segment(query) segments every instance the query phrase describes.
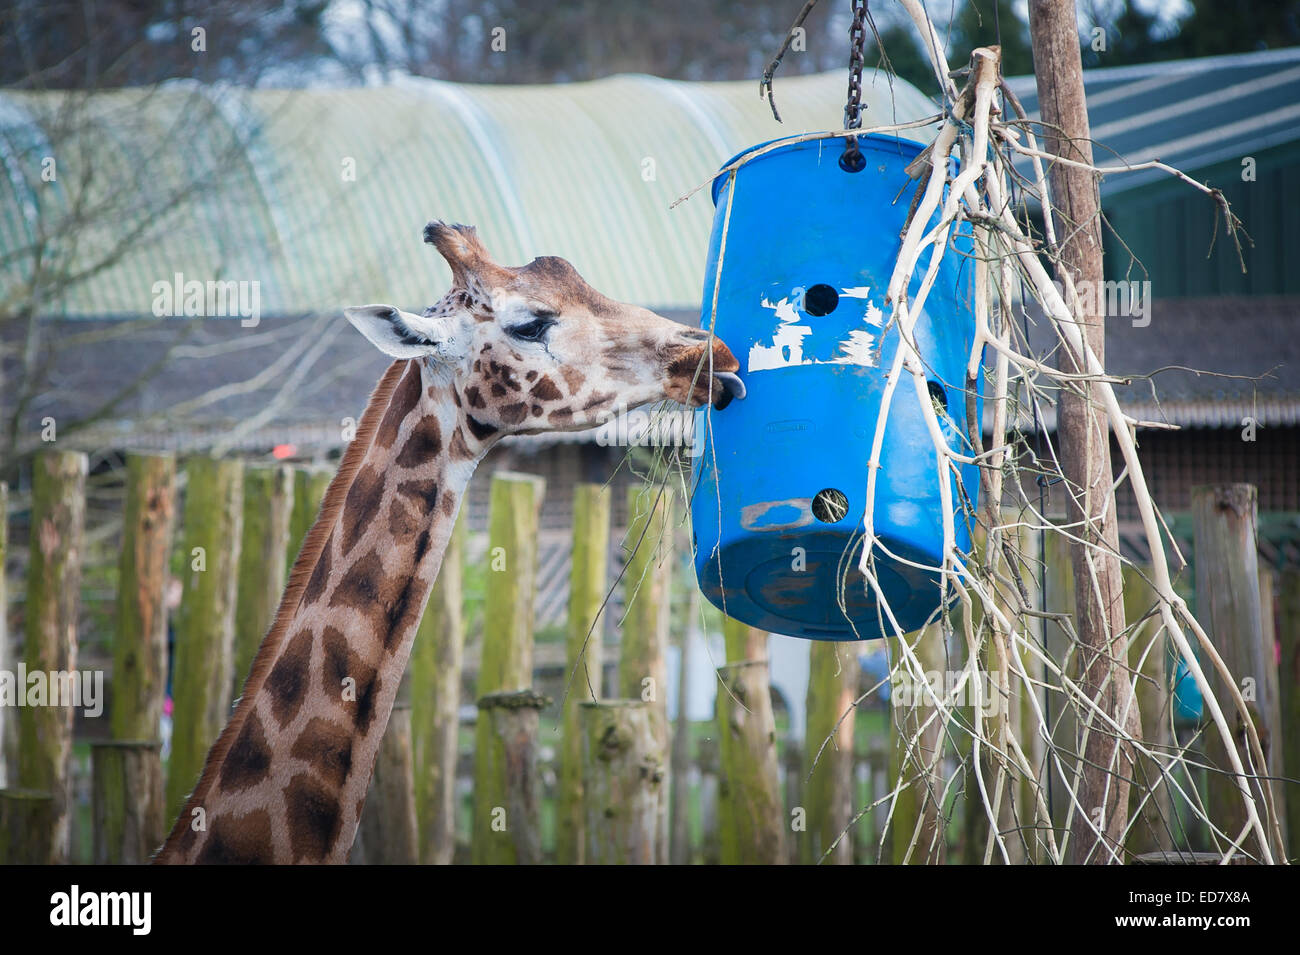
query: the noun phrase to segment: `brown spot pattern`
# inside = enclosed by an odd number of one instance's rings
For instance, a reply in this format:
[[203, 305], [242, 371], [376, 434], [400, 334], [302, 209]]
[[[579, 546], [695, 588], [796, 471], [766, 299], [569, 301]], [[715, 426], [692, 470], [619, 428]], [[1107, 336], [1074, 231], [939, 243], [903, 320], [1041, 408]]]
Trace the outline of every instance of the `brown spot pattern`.
[[310, 629], [304, 628], [292, 637], [268, 675], [265, 686], [271, 700], [272, 713], [282, 728], [292, 721], [299, 711], [309, 684], [310, 655], [313, 636]]
[[270, 815], [266, 809], [256, 809], [240, 817], [222, 816], [213, 821], [207, 840], [195, 860], [199, 864], [249, 865], [254, 864], [270, 864], [272, 843]]
[[419, 508], [423, 511], [431, 513], [437, 501], [439, 489], [438, 482], [434, 479], [411, 479], [399, 483], [397, 487], [398, 494], [409, 499]]
[[428, 415], [419, 421], [412, 430], [407, 442], [397, 457], [395, 462], [399, 467], [410, 468], [426, 463], [434, 459], [441, 453], [442, 447], [441, 432], [438, 420], [435, 415]]
[[314, 569], [304, 590], [302, 601], [302, 606], [309, 606], [318, 600], [323, 593], [329, 578], [332, 560], [333, 540], [332, 532], [326, 540]]
[[[363, 661], [351, 648], [342, 632], [333, 627], [326, 627], [323, 636], [324, 657], [323, 676], [325, 692], [338, 694], [344, 708], [350, 710], [354, 724], [362, 736], [367, 732], [373, 717], [379, 682], [377, 669]], [[342, 699], [343, 681], [349, 677], [355, 682], [355, 700]]]
[[570, 394], [576, 394], [586, 380], [586, 376], [579, 368], [569, 365], [561, 365], [560, 370], [562, 377], [564, 378]]
[[[385, 647], [391, 649], [408, 626], [414, 623], [423, 607], [416, 598], [416, 576], [390, 576], [385, 573], [379, 554], [372, 550], [357, 560], [330, 597], [330, 606], [348, 607], [357, 611], [368, 621], [370, 632], [383, 639]], [[428, 531], [424, 531], [417, 539], [413, 565], [417, 567], [427, 546]]]
[[293, 861], [319, 862], [324, 860], [340, 834], [342, 815], [337, 793], [304, 772], [292, 777], [284, 792], [287, 813], [286, 818]]
[[375, 468], [368, 465], [357, 472], [347, 493], [341, 517], [342, 542], [342, 553], [346, 556], [359, 541], [376, 517], [383, 502], [384, 475]]
[[290, 750], [290, 755], [308, 763], [325, 782], [341, 788], [351, 770], [352, 762], [353, 739], [350, 730], [323, 718], [317, 717], [309, 721]]
[[256, 712], [251, 712], [222, 764], [219, 780], [220, 789], [230, 792], [247, 788], [260, 782], [269, 775], [272, 755], [263, 726]]
[[549, 376], [543, 375], [538, 380], [530, 392], [533, 397], [541, 401], [549, 401], [558, 399], [562, 397], [562, 393], [554, 382]]
[[458, 426], [449, 445], [449, 454], [453, 459], [462, 460], [474, 458], [474, 454], [469, 450], [465, 441], [462, 429]]
[[396, 387], [387, 409], [375, 434], [374, 444], [381, 449], [388, 449], [396, 438], [403, 420], [419, 400], [422, 382], [418, 362], [412, 361], [407, 372]]
[[419, 526], [416, 520], [412, 515], [408, 506], [399, 498], [395, 498], [390, 502], [388, 522], [388, 530], [391, 537], [399, 541], [408, 539], [414, 535]]

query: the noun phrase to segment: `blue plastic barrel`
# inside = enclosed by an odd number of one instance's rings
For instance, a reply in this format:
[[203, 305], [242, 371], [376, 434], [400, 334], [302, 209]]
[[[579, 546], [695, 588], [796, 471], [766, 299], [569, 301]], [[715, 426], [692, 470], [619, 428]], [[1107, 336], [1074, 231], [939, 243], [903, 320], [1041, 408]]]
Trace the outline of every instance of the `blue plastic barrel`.
[[[891, 312], [884, 299], [916, 183], [903, 170], [923, 146], [890, 136], [870, 135], [858, 139], [866, 165], [855, 172], [841, 168], [842, 138], [787, 143], [715, 179], [712, 192], [716, 209], [703, 297], [702, 326], [709, 327], [716, 289], [716, 333], [738, 357], [748, 396], [718, 413], [697, 412], [692, 508], [698, 579], [706, 597], [729, 616], [771, 632], [814, 639], [856, 639], [893, 635], [856, 569], [861, 552], [868, 464], [885, 377], [898, 347], [898, 328], [884, 329]], [[942, 555], [942, 513], [933, 446], [909, 379], [896, 389], [888, 419], [874, 511], [875, 530], [882, 543], [904, 560], [935, 567]], [[969, 454], [964, 376], [974, 332], [969, 231], [955, 233], [956, 255], [948, 251], [915, 332], [946, 438], [953, 449]], [[940, 605], [939, 574], [876, 554], [877, 577], [903, 632], [919, 628]], [[975, 504], [979, 469], [968, 465], [952, 483], [958, 547], [969, 549], [969, 509]], [[912, 283], [914, 295], [930, 258], [926, 253]]]

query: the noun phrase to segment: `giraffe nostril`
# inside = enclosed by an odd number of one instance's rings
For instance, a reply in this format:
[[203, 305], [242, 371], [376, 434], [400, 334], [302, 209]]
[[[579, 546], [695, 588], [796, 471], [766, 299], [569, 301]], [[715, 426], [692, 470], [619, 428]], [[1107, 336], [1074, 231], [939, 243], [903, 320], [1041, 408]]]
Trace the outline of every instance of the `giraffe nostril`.
[[703, 341], [708, 339], [709, 335], [707, 330], [692, 328], [687, 328], [682, 331], [685, 337], [694, 341]]

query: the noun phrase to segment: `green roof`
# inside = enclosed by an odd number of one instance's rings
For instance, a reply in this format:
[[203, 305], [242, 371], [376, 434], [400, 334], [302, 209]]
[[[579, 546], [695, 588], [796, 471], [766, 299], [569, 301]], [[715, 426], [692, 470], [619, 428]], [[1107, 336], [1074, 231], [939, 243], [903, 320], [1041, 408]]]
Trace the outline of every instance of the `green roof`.
[[[41, 310], [70, 317], [130, 317], [150, 314], [155, 281], [256, 280], [264, 316], [334, 311], [346, 304], [379, 301], [420, 308], [439, 296], [451, 278], [441, 260], [421, 242], [421, 228], [430, 217], [473, 224], [500, 262], [518, 265], [545, 253], [565, 256], [597, 289], [622, 300], [663, 308], [698, 308], [713, 211], [707, 189], [670, 211], [670, 202], [705, 181], [731, 155], [759, 141], [840, 126], [846, 77], [840, 72], [777, 79], [776, 96], [785, 123], [776, 124], [755, 83], [689, 83], [628, 74], [586, 83], [539, 86], [471, 86], [405, 77], [383, 87], [293, 90], [215, 88], [185, 82], [88, 94], [0, 92], [0, 309], [27, 298], [40, 244]], [[881, 75], [866, 77], [864, 126], [914, 120], [937, 112], [930, 101], [907, 83]], [[55, 158], [56, 181], [41, 180], [42, 159]], [[928, 142], [932, 127], [910, 136]]]

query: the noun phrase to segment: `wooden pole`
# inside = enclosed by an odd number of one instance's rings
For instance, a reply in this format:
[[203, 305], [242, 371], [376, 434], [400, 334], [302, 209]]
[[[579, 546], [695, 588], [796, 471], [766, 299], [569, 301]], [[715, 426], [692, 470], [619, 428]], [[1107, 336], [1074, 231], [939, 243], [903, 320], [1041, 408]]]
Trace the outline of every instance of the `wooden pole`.
[[[1276, 777], [1282, 765], [1286, 724], [1281, 721], [1281, 698], [1279, 680], [1279, 648], [1276, 615], [1277, 607], [1274, 569], [1266, 562], [1259, 562], [1259, 576], [1258, 580], [1261, 614], [1263, 676], [1267, 685], [1267, 696], [1273, 702], [1269, 715], [1272, 722], [1269, 728], [1272, 745], [1269, 763]], [[1288, 786], [1283, 782], [1275, 779], [1270, 785], [1282, 831], [1284, 845], [1289, 844], [1288, 809]]]
[[1126, 843], [1127, 852], [1133, 856], [1154, 852], [1167, 852], [1174, 849], [1174, 816], [1171, 786], [1160, 767], [1172, 751], [1170, 682], [1168, 668], [1169, 648], [1158, 615], [1147, 616], [1158, 604], [1158, 597], [1140, 568], [1129, 565], [1123, 568], [1125, 615], [1134, 629], [1130, 639], [1129, 663], [1140, 675], [1137, 692], [1144, 742], [1151, 750], [1166, 757], [1158, 761], [1139, 755], [1136, 762], [1131, 800], [1134, 823]]
[[65, 862], [67, 849], [60, 849], [54, 836], [60, 827], [61, 814], [55, 796], [51, 792], [14, 788], [0, 790], [0, 865], [52, 865]]
[[537, 745], [540, 710], [550, 703], [550, 699], [530, 689], [489, 694], [478, 699], [480, 733], [476, 734], [481, 748], [476, 755], [480, 772], [476, 775], [475, 810], [476, 833], [473, 842], [475, 864], [508, 864], [531, 865], [541, 863], [540, 799], [537, 769]]
[[362, 838], [366, 865], [414, 865], [419, 863], [419, 840], [415, 801], [412, 749], [412, 712], [409, 703], [400, 702], [395, 705], [381, 742], [361, 819]]
[[411, 668], [412, 728], [416, 807], [420, 831], [421, 861], [426, 864], [445, 865], [452, 863], [456, 842], [456, 769], [459, 752], [459, 713], [465, 631], [463, 612], [463, 568], [466, 519], [462, 511], [454, 526], [416, 638]]
[[677, 686], [677, 713], [673, 728], [670, 759], [670, 862], [674, 865], [689, 865], [691, 858], [690, 831], [690, 797], [692, 732], [688, 699], [690, 663], [692, 637], [699, 614], [700, 592], [698, 586], [692, 586], [689, 591], [687, 611], [677, 631], [679, 658]]
[[246, 467], [244, 475], [243, 517], [235, 622], [234, 657], [232, 676], [232, 697], [239, 697], [257, 651], [272, 623], [285, 587], [294, 489], [293, 470], [286, 465]]
[[[1039, 729], [1038, 714], [1042, 709], [1045, 668], [1039, 656], [1029, 648], [1019, 648], [1018, 653], [1021, 667], [1032, 683], [1031, 687], [1019, 686], [1013, 703], [1016, 713], [1015, 731], [1020, 745], [1034, 771], [1032, 775], [1022, 775], [1017, 788], [1016, 816], [1029, 844], [1026, 861], [1032, 863], [1047, 860], [1047, 833], [1041, 831], [1044, 824], [1039, 815], [1037, 800], [1042, 795], [1046, 774], [1046, 744]], [[1032, 607], [1043, 606], [1044, 597], [1041, 592], [1039, 570], [1042, 565], [1042, 533], [1025, 526], [1020, 533], [1020, 547], [1027, 564], [1017, 570]], [[1044, 647], [1044, 620], [1025, 620], [1028, 638], [1038, 647]]]
[[651, 704], [640, 700], [613, 700], [580, 704], [583, 731], [586, 859], [587, 864], [653, 864], [658, 861], [663, 838], [660, 830], [666, 817], [663, 808], [666, 798], [666, 755], [661, 738], [657, 735]]
[[[1139, 737], [1141, 729], [1131, 685], [1125, 672], [1124, 616], [1109, 432], [1097, 387], [1089, 383], [1084, 390], [1063, 389], [1058, 422], [1063, 469], [1067, 484], [1068, 516], [1082, 542], [1073, 546], [1071, 555], [1076, 586], [1075, 625], [1081, 645], [1082, 688], [1101, 711], [1120, 721], [1126, 732]], [[1083, 82], [1075, 0], [1029, 0], [1029, 19], [1039, 100], [1047, 152], [1083, 163], [1092, 163], [1091, 136]], [[1102, 365], [1105, 359], [1103, 267], [1099, 193], [1096, 178], [1085, 169], [1049, 163], [1051, 197], [1057, 236], [1062, 237], [1056, 277], [1071, 279], [1082, 294], [1079, 318], [1083, 339]], [[1083, 720], [1085, 765], [1078, 800], [1084, 811], [1075, 813], [1071, 843], [1075, 863], [1105, 864], [1112, 861], [1128, 822], [1130, 764], [1111, 730], [1089, 713]], [[1085, 365], [1063, 351], [1062, 371], [1080, 374]]]
[[[8, 545], [8, 484], [0, 481], [0, 672], [14, 670], [8, 630], [8, 602], [6, 573]], [[16, 746], [16, 735], [14, 721], [8, 717], [9, 707], [0, 706], [0, 791], [8, 786], [10, 772], [9, 755]]]
[[[167, 612], [165, 601], [175, 515], [175, 458], [169, 454], [130, 454], [126, 460], [127, 477], [122, 546], [119, 562], [116, 629], [113, 650], [113, 688], [110, 721], [114, 740], [157, 740], [166, 693], [167, 667]], [[161, 784], [161, 768], [156, 779]]]
[[[529, 811], [527, 805], [508, 806], [505, 798], [522, 783], [507, 780], [495, 710], [510, 706], [508, 699], [485, 710], [482, 702], [529, 689], [533, 672], [533, 609], [536, 580], [537, 542], [540, 508], [546, 485], [541, 477], [498, 471], [492, 481], [484, 636], [477, 685], [480, 707], [476, 728], [474, 810], [472, 856], [475, 863], [533, 861], [528, 819], [512, 820], [511, 809]], [[517, 766], [513, 770], [517, 775], [525, 771]]]
[[1278, 634], [1280, 646], [1280, 721], [1285, 729], [1281, 738], [1281, 764], [1273, 766], [1275, 772], [1279, 770], [1289, 782], [1278, 788], [1286, 791], [1287, 828], [1289, 844], [1289, 858], [1294, 861], [1300, 854], [1300, 734], [1297, 730], [1300, 726], [1300, 568], [1289, 566], [1280, 573], [1277, 595], [1278, 611]]
[[768, 634], [728, 617], [724, 623], [727, 664], [717, 669], [719, 680], [715, 704], [720, 760], [719, 799], [719, 829], [722, 864], [785, 864], [785, 818], [779, 779], [774, 712], [772, 706], [767, 650]]
[[[79, 452], [49, 452], [37, 455], [33, 463], [30, 553], [26, 592], [24, 664], [28, 678], [26, 705], [18, 709], [19, 733], [17, 787], [53, 794], [53, 815], [39, 814], [36, 821], [49, 821], [55, 828], [48, 835], [54, 861], [67, 862], [69, 849], [70, 778], [69, 773], [74, 708], [62, 693], [77, 677], [77, 635], [85, 511], [85, 482], [89, 461]], [[32, 678], [39, 675], [46, 689], [39, 700], [33, 698]], [[52, 697], [57, 687], [60, 697], [57, 705]]]
[[851, 833], [847, 832], [853, 813], [854, 732], [859, 669], [856, 645], [849, 643], [814, 641], [810, 649], [810, 675], [807, 696], [807, 723], [803, 772], [804, 784], [803, 807], [806, 817], [806, 831], [796, 835], [803, 847], [801, 857], [805, 864], [853, 864]]
[[289, 545], [286, 554], [286, 574], [291, 570], [307, 534], [317, 518], [322, 500], [334, 473], [334, 468], [319, 465], [297, 467], [294, 472], [294, 484], [290, 517]]
[[114, 740], [92, 742], [92, 771], [93, 863], [97, 865], [146, 864], [166, 836], [160, 744], [157, 740], [134, 741]]
[[[941, 864], [946, 857], [941, 806], [944, 784], [940, 753], [944, 744], [944, 721], [937, 717], [931, 720], [935, 710], [926, 687], [930, 673], [939, 673], [941, 687], [946, 686], [947, 655], [942, 628], [935, 623], [917, 635], [910, 634], [901, 638], [915, 644], [914, 652], [927, 678], [927, 682], [900, 679], [890, 692], [891, 735], [890, 782], [904, 782], [894, 807], [890, 838], [891, 856], [894, 864]], [[903, 655], [896, 638], [888, 638], [891, 663]], [[978, 785], [970, 782], [968, 790]]]
[[[619, 693], [622, 698], [640, 700], [648, 704], [656, 740], [661, 750], [667, 753], [669, 736], [667, 709], [666, 661], [670, 619], [671, 581], [673, 566], [673, 499], [670, 487], [629, 487], [628, 503], [629, 523], [625, 547], [631, 549], [625, 572], [625, 611], [622, 628], [619, 674]], [[655, 860], [656, 864], [668, 864], [668, 803], [666, 799], [661, 804], [665, 815], [655, 830], [660, 841]], [[672, 784], [666, 779], [664, 787], [666, 792]], [[668, 776], [669, 767], [665, 764], [662, 771]]]
[[715, 737], [703, 737], [697, 743], [697, 764], [700, 774], [699, 792], [700, 818], [700, 842], [699, 846], [700, 860], [705, 865], [720, 865], [719, 821], [719, 748]]
[[[1274, 666], [1274, 647], [1264, 647], [1257, 554], [1257, 491], [1251, 484], [1193, 487], [1192, 494], [1197, 616], [1240, 689], [1260, 740], [1266, 763], [1272, 763], [1272, 742], [1280, 738], [1280, 710], [1265, 670]], [[1246, 820], [1242, 796], [1228, 763], [1219, 734], [1212, 729], [1206, 733], [1206, 760], [1209, 765], [1209, 819], [1233, 840], [1243, 828]], [[1269, 767], [1254, 765], [1241, 718], [1213, 667], [1205, 667], [1215, 697], [1235, 731], [1238, 754], [1244, 767], [1260, 777], [1268, 775]], [[1257, 781], [1251, 781], [1258, 811], [1263, 818], [1268, 794]], [[1242, 844], [1243, 850], [1257, 855], [1261, 848], [1253, 833]]]
[[[1040, 699], [1052, 733], [1051, 753], [1044, 768], [1044, 783], [1052, 816], [1056, 842], [1060, 844], [1070, 803], [1062, 770], [1072, 780], [1078, 764], [1079, 730], [1075, 708], [1066, 704], [1059, 677], [1046, 673], [1043, 678], [1049, 687]], [[1044, 532], [1042, 542], [1044, 566], [1044, 607], [1047, 612], [1072, 617], [1076, 601], [1070, 542], [1059, 530], [1053, 528]], [[1044, 622], [1046, 654], [1072, 679], [1078, 679], [1077, 650], [1069, 632], [1053, 619]]]
[[597, 700], [601, 696], [603, 626], [596, 625], [607, 595], [611, 497], [609, 489], [603, 485], [583, 483], [575, 486], [573, 537], [565, 676], [567, 692], [564, 700], [556, 836], [556, 861], [562, 864], [583, 864], [585, 851], [583, 791], [582, 732], [579, 703]]
[[231, 700], [230, 690], [233, 661], [234, 624], [242, 518], [242, 466], [240, 462], [195, 455], [185, 463], [188, 480], [183, 518], [184, 593], [175, 622], [176, 643], [173, 664], [173, 738], [166, 783], [167, 816], [178, 814], [202, 771], [206, 754], [228, 719]]
[[533, 669], [533, 609], [536, 583], [537, 541], [540, 508], [545, 492], [545, 480], [536, 476], [497, 471], [493, 476], [491, 487], [488, 571], [483, 643], [477, 687], [480, 696], [504, 690], [518, 690], [531, 686]]

